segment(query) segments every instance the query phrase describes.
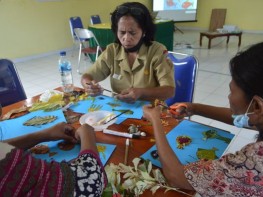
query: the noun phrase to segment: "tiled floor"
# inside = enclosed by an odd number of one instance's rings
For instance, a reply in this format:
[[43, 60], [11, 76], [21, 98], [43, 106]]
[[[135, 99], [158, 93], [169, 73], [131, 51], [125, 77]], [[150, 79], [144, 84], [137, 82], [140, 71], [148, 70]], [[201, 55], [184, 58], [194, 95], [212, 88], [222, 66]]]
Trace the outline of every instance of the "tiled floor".
[[[212, 40], [212, 45], [211, 50], [207, 49], [207, 39], [203, 37], [203, 46], [199, 47], [199, 32], [193, 31], [184, 31], [184, 35], [179, 32], [175, 32], [174, 37], [174, 47], [175, 51], [193, 54], [199, 59], [199, 68], [196, 85], [194, 101], [197, 102], [220, 106], [228, 106], [228, 100], [227, 96], [229, 92], [228, 85], [231, 77], [229, 76], [228, 63], [231, 57], [235, 55], [239, 50], [237, 46], [238, 42], [237, 38], [231, 37], [228, 45], [226, 45], [226, 38], [217, 38]], [[58, 70], [58, 54], [57, 54], [21, 62], [17, 62], [16, 64], [28, 98], [38, 94], [39, 94], [48, 89], [53, 89], [60, 86], [60, 76]], [[193, 120], [224, 129], [236, 134], [236, 140], [229, 147], [228, 151], [232, 152], [239, 149], [246, 144], [254, 140], [256, 132], [244, 129], [240, 129], [209, 119], [198, 116], [196, 116], [191, 119]], [[250, 34], [244, 33], [242, 37], [242, 43], [241, 48], [263, 40], [263, 35], [259, 34]], [[72, 63], [73, 67], [74, 82], [75, 86], [80, 86], [80, 75], [76, 72], [77, 62], [77, 52], [69, 52], [68, 56]], [[105, 80], [101, 85], [105, 88], [110, 89], [108, 80]], [[86, 59], [85, 64], [85, 68], [91, 64]]]

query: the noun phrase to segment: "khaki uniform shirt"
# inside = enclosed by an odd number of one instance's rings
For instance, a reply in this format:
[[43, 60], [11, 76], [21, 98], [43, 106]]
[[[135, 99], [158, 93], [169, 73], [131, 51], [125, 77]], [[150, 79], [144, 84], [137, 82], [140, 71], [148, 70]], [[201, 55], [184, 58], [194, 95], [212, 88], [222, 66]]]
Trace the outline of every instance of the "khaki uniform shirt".
[[97, 60], [87, 72], [89, 74], [98, 82], [104, 80], [109, 76], [112, 89], [114, 92], [119, 93], [123, 90], [134, 87], [135, 88], [140, 88], [155, 87], [166, 86], [175, 87], [174, 74], [174, 68], [172, 63], [167, 57], [167, 50], [164, 45], [157, 42], [153, 42], [151, 46], [147, 47], [147, 46], [143, 44], [140, 49], [132, 67], [130, 67], [128, 61], [127, 54], [122, 46], [116, 43], [113, 43], [107, 46], [106, 50], [101, 54]]

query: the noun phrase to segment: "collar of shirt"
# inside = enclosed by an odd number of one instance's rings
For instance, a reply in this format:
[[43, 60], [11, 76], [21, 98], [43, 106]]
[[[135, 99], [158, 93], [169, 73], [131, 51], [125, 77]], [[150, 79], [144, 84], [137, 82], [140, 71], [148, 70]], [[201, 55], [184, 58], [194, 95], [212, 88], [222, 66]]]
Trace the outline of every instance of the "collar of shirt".
[[129, 71], [134, 70], [141, 66], [141, 62], [145, 62], [147, 55], [146, 56], [148, 48], [145, 44], [143, 44], [138, 52], [137, 57], [135, 60], [134, 65], [133, 63], [132, 70], [128, 64], [127, 54], [124, 49], [121, 45], [119, 53], [117, 53], [116, 60], [120, 62], [119, 63], [118, 65], [124, 70], [128, 72], [131, 72]]

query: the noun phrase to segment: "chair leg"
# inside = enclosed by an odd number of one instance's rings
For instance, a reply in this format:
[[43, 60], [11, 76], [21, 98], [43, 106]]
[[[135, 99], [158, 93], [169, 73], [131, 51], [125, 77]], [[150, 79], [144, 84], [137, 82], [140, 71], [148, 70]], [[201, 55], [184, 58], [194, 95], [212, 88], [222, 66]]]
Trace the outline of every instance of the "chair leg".
[[71, 57], [74, 57], [74, 53], [76, 49], [75, 43], [74, 42], [71, 53]]
[[79, 51], [78, 62], [78, 67], [77, 72], [78, 74], [82, 74], [80, 71], [80, 63], [82, 51], [82, 47], [80, 43], [79, 47]]
[[72, 50], [71, 57], [74, 57], [74, 52], [77, 51], [79, 45], [79, 41], [78, 40], [74, 40], [76, 41], [73, 41], [73, 45]]
[[96, 54], [95, 61], [97, 60], [100, 48], [101, 47], [97, 46]]

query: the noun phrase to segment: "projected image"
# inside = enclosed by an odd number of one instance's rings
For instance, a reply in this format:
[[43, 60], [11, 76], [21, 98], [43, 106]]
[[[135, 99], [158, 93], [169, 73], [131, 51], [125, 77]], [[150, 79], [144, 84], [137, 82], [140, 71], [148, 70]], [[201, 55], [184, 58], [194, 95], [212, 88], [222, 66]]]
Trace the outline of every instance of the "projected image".
[[177, 10], [181, 9], [183, 10], [186, 9], [196, 9], [196, 1], [192, 0], [165, 0], [163, 3], [164, 10], [174, 10], [179, 9]]
[[176, 21], [196, 21], [196, 17], [198, 0], [153, 0], [153, 11], [158, 12], [157, 18], [162, 19], [166, 19]]

